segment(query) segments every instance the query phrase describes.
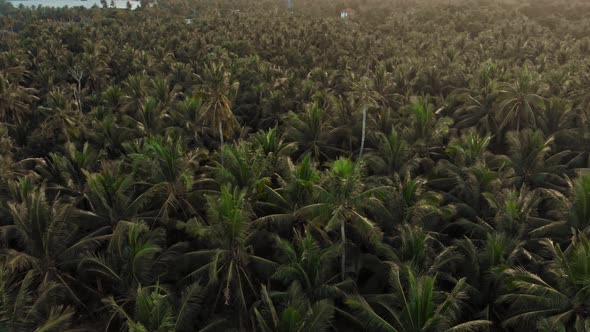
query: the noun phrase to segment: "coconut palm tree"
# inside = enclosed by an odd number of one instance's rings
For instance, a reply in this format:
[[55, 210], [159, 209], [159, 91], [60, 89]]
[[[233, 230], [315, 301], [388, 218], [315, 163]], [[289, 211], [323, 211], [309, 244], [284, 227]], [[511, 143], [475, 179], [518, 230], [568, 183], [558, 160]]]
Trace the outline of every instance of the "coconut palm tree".
[[296, 283], [307, 298], [313, 301], [329, 298], [343, 297], [344, 293], [336, 282], [337, 274], [334, 268], [341, 248], [337, 246], [332, 246], [324, 249], [320, 245], [313, 237], [310, 231], [306, 231], [304, 235], [298, 232], [295, 233], [294, 244], [282, 239], [277, 239], [278, 248], [282, 257], [282, 263], [272, 276], [273, 279], [281, 281], [286, 285], [293, 285]]
[[366, 155], [367, 163], [371, 170], [377, 174], [381, 175], [392, 176], [397, 173], [402, 174], [413, 171], [418, 165], [419, 159], [414, 158], [408, 142], [404, 140], [395, 128], [391, 128], [389, 135], [377, 131], [377, 135], [379, 143], [376, 150], [370, 152]]
[[201, 115], [200, 121], [209, 128], [213, 128], [217, 127], [220, 143], [220, 147], [223, 147], [224, 141], [224, 137], [231, 137], [235, 131], [241, 127], [232, 112], [232, 101], [236, 96], [239, 86], [239, 82], [233, 80], [230, 72], [228, 72], [223, 64], [211, 63], [206, 65], [203, 77], [204, 82], [202, 95], [205, 102]]
[[45, 186], [26, 191], [22, 202], [16, 202], [8, 203], [14, 224], [0, 226], [0, 231], [6, 242], [1, 255], [4, 268], [11, 273], [25, 273], [32, 270], [37, 280], [55, 284], [70, 298], [82, 304], [73, 286], [79, 286], [79, 282], [75, 277], [74, 268], [84, 253], [94, 250], [109, 237], [107, 228], [103, 227], [97, 229], [84, 218], [84, 214], [77, 210], [71, 203], [58, 198], [51, 200], [46, 197]]
[[33, 104], [38, 98], [34, 94], [36, 89], [24, 87], [18, 84], [18, 82], [12, 82], [2, 75], [0, 75], [0, 103], [2, 107], [0, 110], [0, 122], [16, 125], [22, 125], [25, 119], [30, 115]]
[[375, 102], [376, 95], [373, 91], [372, 81], [367, 77], [362, 77], [356, 85], [354, 94], [357, 94], [361, 104], [362, 110], [362, 122], [361, 141], [359, 153], [358, 158], [360, 159], [362, 157], [365, 144], [366, 131], [367, 121], [367, 114], [368, 110]]
[[307, 106], [305, 111], [301, 113], [288, 113], [285, 117], [284, 121], [287, 127], [285, 130], [286, 136], [290, 142], [301, 142], [304, 144], [299, 144], [301, 154], [310, 153], [316, 159], [324, 158], [327, 146], [324, 142], [327, 133], [325, 121], [325, 111], [321, 109], [317, 103]]
[[115, 301], [112, 297], [104, 299], [103, 302], [109, 306], [115, 315], [119, 316], [125, 323], [126, 330], [131, 331], [152, 331], [161, 332], [174, 330], [179, 332], [188, 331], [210, 331], [223, 326], [223, 322], [219, 320], [214, 320], [195, 330], [194, 318], [199, 312], [203, 305], [204, 294], [203, 287], [196, 282], [186, 287], [178, 297], [173, 293], [162, 286], [157, 284], [152, 286], [138, 287], [134, 296], [135, 300], [134, 310], [129, 312]]
[[121, 162], [103, 162], [101, 166], [100, 172], [93, 173], [83, 169], [86, 178], [88, 190], [87, 197], [93, 212], [99, 216], [107, 220], [109, 224], [114, 225], [119, 221], [134, 218], [142, 209], [146, 204], [135, 190], [133, 174], [129, 174], [125, 173]]
[[72, 321], [76, 313], [74, 307], [59, 305], [60, 292], [60, 288], [58, 284], [46, 281], [39, 284], [35, 281], [36, 277], [34, 271], [30, 271], [23, 275], [14, 274], [9, 272], [9, 268], [3, 267], [0, 273], [0, 329], [7, 331], [47, 331], [53, 329], [57, 329], [67, 331], [72, 325]]
[[297, 283], [293, 283], [284, 295], [271, 292], [267, 290], [266, 286], [262, 285], [261, 290], [261, 295], [262, 299], [259, 307], [254, 309], [256, 320], [258, 324], [258, 330], [266, 332], [282, 332], [329, 331], [334, 314], [334, 309], [329, 300], [322, 300], [314, 303], [308, 300]]
[[542, 132], [525, 129], [519, 132], [509, 132], [506, 136], [509, 146], [509, 159], [508, 161], [514, 172], [510, 177], [514, 182], [517, 187], [524, 185], [543, 187], [551, 189], [561, 189], [565, 184], [563, 177], [564, 173], [567, 168], [567, 164], [563, 163], [565, 158], [569, 155], [569, 151], [565, 150], [551, 154], [554, 137], [545, 138]]
[[496, 104], [498, 86], [496, 79], [498, 68], [496, 64], [488, 62], [482, 65], [480, 72], [480, 77], [476, 87], [457, 90], [455, 96], [460, 105], [453, 115], [457, 128], [468, 128], [474, 126], [481, 132], [486, 133], [497, 134], [500, 129], [497, 121], [494, 115], [494, 108]]
[[330, 168], [324, 175], [324, 179], [317, 188], [318, 194], [317, 201], [300, 209], [297, 213], [312, 218], [311, 224], [325, 232], [330, 232], [338, 228], [340, 229], [340, 240], [343, 248], [341, 260], [341, 276], [342, 280], [346, 279], [346, 226], [353, 228], [364, 238], [370, 241], [378, 238], [379, 234], [378, 227], [364, 214], [370, 207], [380, 205], [379, 193], [385, 188], [367, 188], [363, 181], [364, 173], [364, 165], [360, 162], [356, 163], [344, 158], [340, 158], [333, 163]]
[[255, 255], [254, 248], [251, 243], [256, 234], [256, 230], [251, 222], [251, 209], [247, 202], [245, 191], [227, 186], [223, 186], [218, 194], [207, 196], [208, 223], [205, 224], [195, 221], [187, 225], [187, 232], [212, 244], [210, 248], [188, 252], [183, 256], [186, 261], [190, 260], [192, 266], [200, 263], [186, 278], [202, 277], [207, 276], [208, 280], [207, 286], [217, 289], [212, 308], [217, 308], [218, 301], [223, 300], [224, 305], [231, 305], [236, 308], [239, 315], [239, 324], [241, 329], [245, 328], [249, 299], [252, 293], [255, 293], [254, 285], [256, 284], [255, 273], [269, 276], [271, 272], [277, 267], [275, 263], [265, 258]]
[[407, 113], [410, 120], [405, 135], [406, 140], [414, 142], [414, 148], [423, 156], [433, 153], [442, 139], [449, 132], [449, 127], [452, 123], [452, 119], [447, 117], [438, 117], [437, 113], [441, 110], [435, 110], [434, 106], [424, 98], [413, 98], [412, 103], [405, 107]]
[[513, 129], [517, 131], [527, 128], [537, 128], [537, 117], [536, 113], [543, 109], [544, 105], [544, 100], [541, 95], [544, 89], [542, 82], [536, 75], [525, 68], [525, 69], [513, 83], [503, 83], [499, 85], [497, 93], [498, 103], [496, 109], [497, 114], [496, 118], [501, 128], [506, 128]]
[[348, 298], [346, 303], [366, 330], [379, 331], [470, 331], [485, 329], [491, 322], [485, 320], [461, 321], [461, 307], [469, 300], [465, 291], [465, 280], [461, 279], [449, 292], [440, 291], [436, 287], [436, 281], [434, 277], [428, 276], [416, 276], [409, 268], [401, 271], [398, 267], [392, 266], [390, 280], [391, 292], [387, 294], [365, 295], [366, 296], [353, 295]]
[[294, 164], [291, 160], [287, 160], [287, 166], [286, 175], [280, 177], [276, 180], [281, 185], [277, 188], [273, 188], [270, 184], [266, 184], [259, 195], [258, 200], [254, 206], [259, 210], [259, 217], [256, 222], [262, 224], [270, 224], [275, 229], [291, 229], [291, 227], [300, 228], [304, 221], [297, 214], [298, 209], [312, 203], [314, 189], [320, 180], [320, 175], [311, 159], [311, 157], [308, 153], [298, 164]]
[[550, 240], [543, 241], [550, 258], [547, 264], [538, 274], [520, 267], [505, 271], [511, 291], [507, 294], [498, 299], [504, 303], [510, 303], [511, 313], [504, 322], [504, 326], [514, 326], [535, 328], [541, 320], [546, 320], [546, 324], [552, 328], [564, 327], [568, 330], [584, 330], [588, 326], [587, 295], [586, 291], [590, 264], [588, 260], [590, 249], [590, 242], [585, 235], [577, 233], [573, 237], [570, 245], [564, 250]]
[[137, 199], [142, 200], [150, 199], [157, 200], [158, 203], [145, 207], [149, 209], [145, 217], [149, 216], [152, 220], [163, 222], [170, 230], [177, 221], [173, 216], [180, 211], [187, 219], [199, 214], [194, 201], [195, 186], [204, 180], [193, 177], [193, 172], [198, 166], [196, 160], [203, 154], [202, 150], [185, 151], [180, 140], [169, 136], [165, 138], [159, 137], [150, 137], [144, 140], [135, 142], [126, 146], [130, 158], [137, 177], [143, 180], [134, 182], [142, 186], [144, 191]]

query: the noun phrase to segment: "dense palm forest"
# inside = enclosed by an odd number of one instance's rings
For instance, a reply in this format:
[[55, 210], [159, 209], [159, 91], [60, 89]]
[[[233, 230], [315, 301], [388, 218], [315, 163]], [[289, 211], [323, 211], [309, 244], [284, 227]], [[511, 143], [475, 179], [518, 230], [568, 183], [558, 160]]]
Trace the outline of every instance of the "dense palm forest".
[[[132, 331], [136, 332], [197, 331], [456, 331], [590, 331], [590, 172], [590, 41], [590, 3], [566, 1], [515, 3], [492, 1], [299, 1], [291, 11], [280, 1], [189, 2], [177, 0], [131, 10], [90, 8], [15, 8], [2, 3], [0, 48], [0, 331]], [[350, 18], [340, 19], [340, 8], [353, 8]]]

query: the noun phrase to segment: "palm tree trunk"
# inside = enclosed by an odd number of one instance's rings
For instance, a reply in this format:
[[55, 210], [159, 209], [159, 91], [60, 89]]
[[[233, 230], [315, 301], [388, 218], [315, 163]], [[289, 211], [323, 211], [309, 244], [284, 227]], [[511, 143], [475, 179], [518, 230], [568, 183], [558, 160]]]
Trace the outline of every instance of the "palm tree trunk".
[[362, 127], [361, 145], [359, 153], [359, 159], [361, 158], [363, 153], [365, 140], [366, 126], [366, 117], [367, 109], [366, 104], [363, 108]]
[[222, 168], [224, 165], [224, 160], [223, 149], [224, 143], [223, 130], [221, 121], [220, 121], [218, 126], [220, 141], [220, 155]]
[[344, 281], [346, 276], [345, 274], [346, 262], [346, 250], [345, 246], [346, 242], [345, 225], [345, 224], [342, 220], [341, 225], [341, 235], [342, 247], [341, 268], [341, 275], [342, 281]]

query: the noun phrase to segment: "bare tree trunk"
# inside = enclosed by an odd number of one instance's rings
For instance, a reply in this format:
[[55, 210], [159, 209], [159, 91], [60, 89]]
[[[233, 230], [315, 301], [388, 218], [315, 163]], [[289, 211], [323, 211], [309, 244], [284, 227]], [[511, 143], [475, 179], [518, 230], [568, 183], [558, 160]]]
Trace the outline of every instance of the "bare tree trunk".
[[68, 70], [69, 74], [77, 81], [76, 89], [74, 92], [79, 112], [82, 112], [81, 91], [82, 85], [81, 83], [83, 78], [84, 73], [82, 69], [76, 68], [71, 68], [71, 66]]
[[363, 108], [362, 127], [361, 145], [359, 153], [359, 159], [361, 158], [363, 153], [365, 141], [366, 127], [366, 119], [367, 111], [367, 107], [366, 104]]
[[220, 121], [218, 126], [220, 141], [220, 156], [222, 168], [224, 165], [224, 158], [223, 151], [224, 143], [223, 130], [221, 121]]
[[346, 267], [346, 249], [345, 247], [346, 243], [345, 224], [343, 220], [341, 223], [341, 235], [342, 247], [341, 268], [341, 275], [342, 281], [344, 281], [346, 277], [345, 269]]
[[82, 77], [80, 75], [80, 79], [77, 80], [77, 99], [78, 109], [81, 114], [82, 111], [81, 92], [81, 81]]

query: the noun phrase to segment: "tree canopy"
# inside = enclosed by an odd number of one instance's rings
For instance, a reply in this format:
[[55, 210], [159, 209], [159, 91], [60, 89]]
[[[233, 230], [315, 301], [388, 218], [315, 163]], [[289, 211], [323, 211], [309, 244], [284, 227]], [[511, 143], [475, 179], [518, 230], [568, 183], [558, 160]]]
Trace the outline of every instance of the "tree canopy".
[[[383, 0], [296, 1], [288, 11], [287, 1], [142, 1], [140, 8], [16, 8], [0, 0], [0, 331], [183, 331], [434, 331], [590, 331], [590, 56], [590, 4], [585, 1]], [[340, 18], [342, 8], [352, 8], [348, 17]]]

